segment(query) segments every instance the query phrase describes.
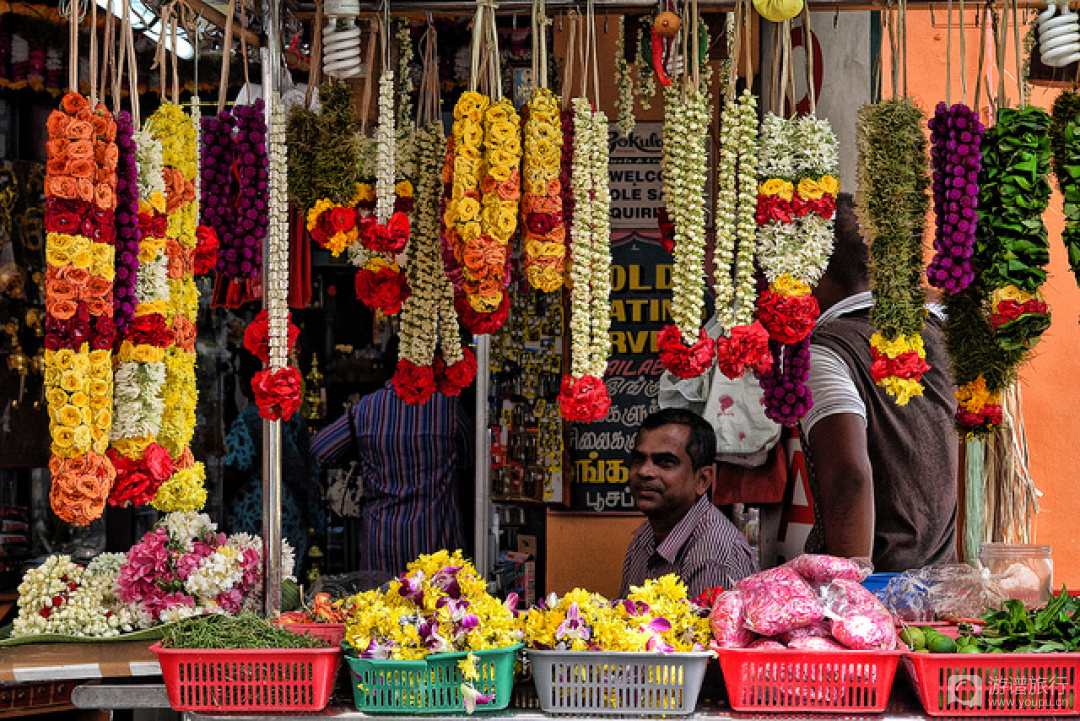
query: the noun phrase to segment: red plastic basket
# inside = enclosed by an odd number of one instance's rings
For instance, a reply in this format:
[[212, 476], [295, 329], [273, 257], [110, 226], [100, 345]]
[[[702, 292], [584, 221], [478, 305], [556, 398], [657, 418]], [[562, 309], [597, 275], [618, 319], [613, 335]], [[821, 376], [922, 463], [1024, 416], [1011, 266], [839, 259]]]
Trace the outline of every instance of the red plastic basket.
[[339, 647], [288, 649], [180, 649], [162, 648], [159, 642], [149, 648], [158, 655], [164, 681], [172, 708], [177, 711], [253, 712], [258, 711], [319, 711], [327, 705], [334, 685], [342, 654]]
[[731, 707], [737, 711], [799, 711], [820, 713], [881, 712], [886, 708], [901, 651], [810, 651], [749, 649], [727, 649], [719, 651], [719, 659]]
[[930, 715], [967, 716], [1076, 715], [1080, 662], [1080, 653], [950, 654], [913, 653], [905, 656], [904, 665], [925, 710]]
[[278, 625], [295, 633], [321, 638], [331, 645], [336, 646], [340, 644], [344, 640], [345, 634], [345, 623], [284, 623], [278, 622]]

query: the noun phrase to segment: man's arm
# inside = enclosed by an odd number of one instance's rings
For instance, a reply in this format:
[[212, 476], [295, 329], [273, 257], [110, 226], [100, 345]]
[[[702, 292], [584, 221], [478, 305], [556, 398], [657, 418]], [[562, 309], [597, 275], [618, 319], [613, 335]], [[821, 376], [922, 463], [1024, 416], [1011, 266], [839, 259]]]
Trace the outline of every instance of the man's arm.
[[332, 464], [347, 461], [355, 449], [351, 424], [351, 408], [329, 426], [320, 431], [311, 441], [310, 450], [312, 458], [320, 464]]
[[872, 556], [875, 512], [872, 470], [867, 449], [866, 421], [859, 414], [839, 413], [820, 418], [811, 428], [808, 438], [817, 488], [814, 502], [818, 509], [827, 553], [847, 558]]

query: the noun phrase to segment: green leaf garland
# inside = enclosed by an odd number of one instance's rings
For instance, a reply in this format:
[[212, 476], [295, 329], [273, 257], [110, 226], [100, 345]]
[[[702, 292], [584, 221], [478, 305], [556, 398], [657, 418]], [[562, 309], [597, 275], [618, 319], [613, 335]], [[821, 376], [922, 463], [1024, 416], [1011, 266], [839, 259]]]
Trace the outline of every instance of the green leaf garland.
[[1065, 90], [1054, 102], [1052, 111], [1051, 144], [1053, 152], [1053, 167], [1058, 186], [1063, 196], [1063, 211], [1065, 222], [1062, 239], [1067, 251], [1070, 268], [1080, 285], [1080, 93]]

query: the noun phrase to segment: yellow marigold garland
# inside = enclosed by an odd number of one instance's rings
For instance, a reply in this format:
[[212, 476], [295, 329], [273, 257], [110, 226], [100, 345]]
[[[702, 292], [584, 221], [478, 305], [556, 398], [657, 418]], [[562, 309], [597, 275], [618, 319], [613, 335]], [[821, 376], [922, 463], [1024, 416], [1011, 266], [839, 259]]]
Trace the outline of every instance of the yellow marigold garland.
[[535, 89], [529, 102], [524, 131], [523, 171], [524, 175], [521, 217], [524, 227], [524, 265], [526, 276], [531, 286], [543, 292], [552, 292], [563, 286], [565, 278], [566, 229], [562, 212], [562, 187], [560, 181], [563, 134], [559, 106], [554, 94], [546, 88]]

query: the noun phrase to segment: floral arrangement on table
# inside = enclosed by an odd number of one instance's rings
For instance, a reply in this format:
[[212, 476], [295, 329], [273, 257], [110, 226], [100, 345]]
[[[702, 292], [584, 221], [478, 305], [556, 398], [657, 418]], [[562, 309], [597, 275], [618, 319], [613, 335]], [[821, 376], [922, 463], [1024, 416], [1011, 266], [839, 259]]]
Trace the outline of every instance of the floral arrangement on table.
[[69, 556], [51, 555], [40, 565], [26, 572], [19, 586], [18, 615], [13, 623], [11, 633], [12, 638], [53, 634], [85, 637], [112, 637], [135, 629], [135, 618], [130, 608], [115, 595], [115, 584], [123, 554], [102, 554], [85, 566], [74, 563]]
[[1063, 91], [1054, 102], [1052, 110], [1053, 121], [1050, 132], [1053, 155], [1053, 169], [1064, 203], [1065, 226], [1062, 233], [1062, 240], [1066, 248], [1070, 268], [1080, 284], [1080, 93], [1073, 91]]
[[772, 368], [759, 372], [766, 416], [787, 427], [796, 424], [812, 406], [812, 397], [805, 383], [809, 368], [809, 337], [819, 314], [817, 300], [810, 294], [823, 273], [831, 255], [836, 194], [839, 190], [837, 141], [827, 121], [811, 115], [787, 119], [768, 114], [762, 126], [758, 175], [760, 181], [756, 214], [758, 260], [768, 284], [757, 299], [757, 319], [768, 333], [773, 357]]
[[523, 263], [526, 277], [531, 286], [543, 292], [553, 292], [564, 285], [567, 248], [567, 230], [562, 211], [562, 187], [560, 180], [563, 137], [559, 105], [554, 93], [546, 88], [537, 88], [533, 92], [525, 110], [523, 166], [524, 186], [521, 207], [521, 219], [524, 226], [523, 241]]
[[453, 552], [442, 550], [434, 554], [422, 555], [408, 565], [406, 571], [389, 584], [385, 591], [375, 590], [356, 594], [347, 600], [346, 641], [360, 658], [411, 660], [422, 659], [430, 654], [506, 648], [519, 642], [521, 633], [511, 608], [487, 593], [485, 581], [459, 549]]
[[[355, 281], [357, 298], [373, 309], [388, 315], [396, 315], [411, 291], [405, 275], [394, 257], [405, 248], [410, 236], [410, 220], [405, 207], [411, 207], [412, 185], [407, 179], [396, 183], [399, 146], [395, 128], [394, 87], [394, 71], [386, 69], [379, 79], [378, 112], [379, 122], [375, 137], [375, 158], [374, 213], [361, 216], [359, 222], [361, 243], [351, 247], [349, 252], [352, 263], [359, 268]], [[371, 194], [365, 183], [358, 187], [358, 197], [367, 202]]]
[[672, 323], [660, 332], [658, 342], [661, 360], [668, 371], [681, 378], [694, 378], [712, 366], [715, 355], [715, 343], [702, 326], [704, 303], [705, 249], [706, 241], [704, 192], [707, 175], [707, 159], [705, 145], [712, 109], [708, 84], [699, 82], [680, 85], [672, 84], [665, 91], [663, 182], [664, 200], [674, 231], [673, 293], [671, 311]]
[[113, 284], [115, 276], [115, 220], [118, 154], [115, 120], [103, 105], [93, 108], [85, 97], [70, 92], [49, 116], [45, 189], [46, 265], [45, 369], [44, 378], [52, 441], [50, 504], [64, 522], [85, 526], [102, 514], [116, 471], [106, 454], [113, 417], [112, 346], [115, 338]]
[[931, 132], [931, 160], [935, 221], [934, 256], [927, 269], [927, 282], [949, 294], [955, 294], [963, 290], [974, 280], [975, 272], [972, 262], [978, 218], [978, 176], [982, 166], [982, 138], [985, 130], [975, 111], [960, 103], [949, 106], [940, 101], [929, 124]]
[[963, 292], [947, 297], [946, 340], [958, 389], [957, 426], [962, 432], [979, 435], [992, 431], [1002, 421], [1001, 392], [1017, 378], [1018, 368], [1050, 323], [1049, 311], [1039, 288], [1047, 277], [1044, 268], [1049, 259], [1047, 232], [1041, 218], [1050, 198], [1050, 116], [1039, 108], [1028, 107], [1018, 109], [1002, 108], [998, 113], [997, 123], [986, 131], [983, 146], [983, 164], [979, 179], [980, 222], [977, 229], [974, 261], [979, 274]]
[[260, 97], [251, 105], [238, 105], [202, 120], [201, 217], [203, 225], [214, 230], [219, 242], [219, 252], [216, 265], [219, 283], [227, 284], [224, 294], [226, 307], [236, 307], [243, 296], [240, 287], [242, 281], [260, 276], [262, 269], [262, 245], [267, 233], [269, 204], [268, 185], [267, 127], [264, 115], [264, 103]]
[[559, 598], [553, 594], [528, 612], [521, 621], [525, 639], [530, 648], [543, 650], [640, 652], [681, 652], [705, 650], [711, 635], [707, 608], [698, 607], [687, 596], [686, 587], [677, 576], [670, 574], [657, 579], [648, 580], [640, 587], [632, 587], [626, 599], [610, 602], [601, 595], [578, 588]]
[[151, 505], [161, 511], [192, 511], [201, 508], [206, 500], [205, 473], [202, 463], [195, 463], [189, 445], [195, 428], [195, 409], [198, 397], [195, 376], [195, 323], [200, 296], [194, 278], [196, 248], [199, 241], [197, 230], [198, 205], [194, 184], [198, 171], [197, 129], [193, 120], [180, 106], [166, 102], [147, 120], [146, 130], [161, 143], [165, 191], [166, 228], [164, 250], [169, 291], [164, 314], [173, 341], [165, 352], [164, 361], [166, 370], [161, 427], [156, 441], [168, 451], [174, 462], [174, 473], [158, 487]]
[[454, 290], [444, 266], [440, 244], [439, 212], [443, 190], [440, 166], [447, 153], [447, 143], [441, 123], [437, 120], [424, 125], [416, 134], [418, 183], [414, 209], [416, 221], [408, 252], [408, 282], [413, 291], [404, 302], [401, 312], [399, 360], [392, 382], [398, 394], [408, 404], [424, 404], [436, 390], [448, 395], [457, 395], [472, 382], [476, 372], [475, 355], [461, 344], [457, 312], [454, 303]]
[[571, 373], [563, 377], [558, 398], [563, 418], [570, 421], [591, 422], [605, 417], [612, 403], [603, 379], [611, 352], [610, 327], [611, 260], [610, 245], [610, 193], [608, 183], [607, 117], [602, 111], [593, 109], [588, 100], [582, 97], [573, 99], [573, 164], [571, 180], [573, 200], [571, 267]]
[[715, 306], [722, 333], [716, 342], [717, 367], [731, 380], [740, 377], [749, 367], [761, 374], [771, 369], [773, 361], [768, 332], [754, 317], [756, 289], [754, 262], [756, 247], [757, 174], [758, 148], [757, 99], [747, 87], [737, 98], [728, 98], [720, 118], [719, 160], [717, 166], [716, 237], [714, 253], [714, 276]]
[[[143, 628], [206, 613], [237, 614], [245, 611], [258, 611], [262, 600], [262, 539], [242, 532], [228, 536], [217, 531], [217, 527], [206, 514], [190, 512], [174, 512], [166, 515], [128, 551], [116, 577], [116, 596], [130, 607], [138, 627]], [[292, 548], [282, 541], [282, 577], [292, 578], [295, 561]]]
[[343, 82], [330, 80], [319, 87], [320, 112], [316, 113], [301, 105], [293, 106], [287, 124], [289, 197], [305, 212], [307, 230], [314, 240], [337, 257], [359, 239], [358, 218], [352, 203], [355, 195], [355, 172], [359, 162], [359, 150], [353, 134], [355, 114], [351, 91]]
[[856, 210], [870, 249], [870, 280], [874, 301], [869, 317], [877, 332], [870, 338], [872, 362], [871, 371], [875, 381], [901, 406], [924, 391], [920, 379], [928, 367], [922, 339], [925, 301], [922, 240], [928, 206], [926, 140], [922, 127], [924, 119], [923, 112], [908, 98], [865, 105], [860, 109], [857, 135], [859, 192], [856, 197]]
[[[144, 505], [152, 500], [161, 484], [173, 474], [174, 464], [169, 451], [156, 442], [164, 413], [165, 355], [174, 338], [166, 319], [169, 289], [165, 248], [168, 221], [165, 214], [166, 192], [161, 143], [147, 131], [132, 131], [130, 117], [123, 111], [118, 116], [118, 144], [120, 148], [120, 169], [132, 161], [136, 168], [134, 192], [122, 184], [118, 186], [119, 207], [129, 214], [134, 200], [138, 227], [134, 235], [138, 241], [135, 263], [123, 268], [137, 276], [133, 289], [135, 305], [133, 319], [125, 330], [119, 331], [115, 353], [114, 388], [114, 418], [108, 454], [117, 472], [117, 477], [109, 496], [109, 504], [119, 506]], [[118, 234], [129, 232], [118, 223]], [[118, 262], [118, 277], [123, 272]]]

